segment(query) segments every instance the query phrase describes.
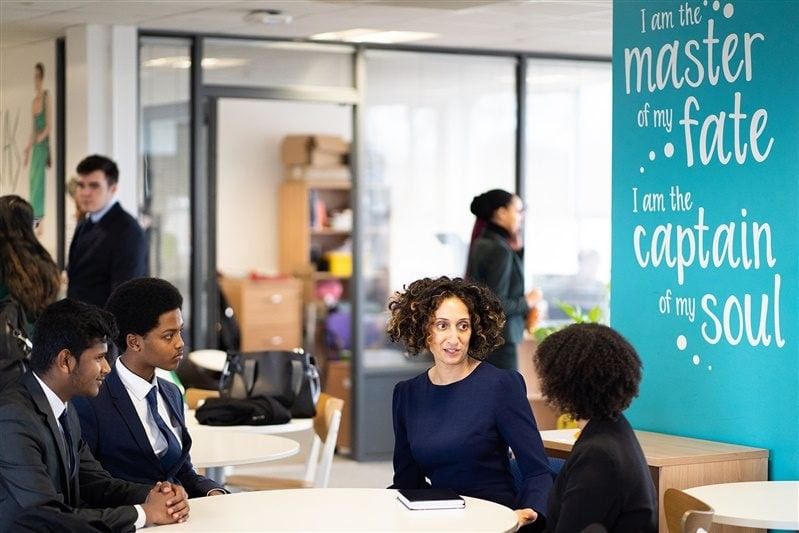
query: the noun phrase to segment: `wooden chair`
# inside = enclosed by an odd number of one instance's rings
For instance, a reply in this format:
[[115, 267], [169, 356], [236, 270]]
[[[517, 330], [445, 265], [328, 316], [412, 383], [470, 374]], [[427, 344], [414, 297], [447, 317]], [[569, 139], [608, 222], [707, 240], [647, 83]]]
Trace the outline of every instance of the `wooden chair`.
[[680, 490], [673, 488], [668, 488], [664, 495], [664, 510], [669, 533], [693, 533], [710, 531], [714, 510], [704, 502]]
[[204, 400], [208, 398], [215, 398], [219, 397], [219, 391], [194, 388], [191, 387], [185, 390], [185, 400], [189, 409], [196, 409], [200, 400]]
[[316, 414], [313, 425], [315, 434], [303, 478], [283, 478], [247, 475], [232, 475], [227, 477], [225, 485], [251, 490], [268, 490], [298, 488], [326, 488], [328, 484], [338, 435], [344, 401], [322, 392], [316, 406]]

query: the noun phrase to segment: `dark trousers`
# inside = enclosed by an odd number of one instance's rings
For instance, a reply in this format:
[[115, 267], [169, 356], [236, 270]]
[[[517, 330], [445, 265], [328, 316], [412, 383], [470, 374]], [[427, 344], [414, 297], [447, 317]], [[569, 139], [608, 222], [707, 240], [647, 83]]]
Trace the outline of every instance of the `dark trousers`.
[[491, 353], [487, 356], [486, 361], [499, 368], [513, 370], [518, 370], [517, 355], [517, 345], [511, 342], [507, 342]]

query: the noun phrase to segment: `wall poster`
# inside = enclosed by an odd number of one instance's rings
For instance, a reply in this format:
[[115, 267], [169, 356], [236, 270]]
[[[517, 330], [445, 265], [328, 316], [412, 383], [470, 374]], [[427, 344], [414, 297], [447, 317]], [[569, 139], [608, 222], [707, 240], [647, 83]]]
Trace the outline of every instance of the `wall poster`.
[[613, 177], [611, 321], [639, 350], [645, 365], [641, 392], [628, 413], [637, 428], [770, 449], [770, 479], [799, 479], [799, 66], [799, 2], [788, 0], [618, 0], [614, 2], [613, 89]]

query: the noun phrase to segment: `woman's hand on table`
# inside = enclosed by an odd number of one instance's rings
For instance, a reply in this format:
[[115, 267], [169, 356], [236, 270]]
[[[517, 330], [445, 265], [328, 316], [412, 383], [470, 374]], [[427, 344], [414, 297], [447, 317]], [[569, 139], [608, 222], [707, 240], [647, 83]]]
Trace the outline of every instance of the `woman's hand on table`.
[[524, 508], [515, 510], [517, 517], [518, 527], [521, 527], [530, 523], [534, 522], [538, 517], [538, 513], [530, 508]]

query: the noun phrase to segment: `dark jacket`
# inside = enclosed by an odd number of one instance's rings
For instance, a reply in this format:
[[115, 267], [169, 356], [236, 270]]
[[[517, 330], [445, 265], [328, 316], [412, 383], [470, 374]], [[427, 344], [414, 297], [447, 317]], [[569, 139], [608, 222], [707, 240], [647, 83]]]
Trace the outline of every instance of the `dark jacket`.
[[560, 532], [571, 532], [580, 531], [592, 524], [602, 524], [607, 531], [637, 533], [657, 532], [658, 526], [657, 493], [641, 447], [631, 427], [622, 414], [617, 420], [593, 419], [586, 425], [557, 477], [549, 498], [547, 518], [547, 531]]
[[67, 469], [67, 451], [54, 415], [43, 390], [32, 374], [28, 373], [16, 384], [10, 387], [0, 395], [0, 434], [2, 438], [2, 458], [0, 462], [0, 531], [10, 531], [11, 523], [23, 509], [39, 506], [67, 512], [71, 510], [78, 516], [90, 522], [101, 521], [114, 531], [132, 531], [138, 514], [132, 505], [144, 503], [151, 486], [115, 479], [96, 461], [80, 436], [80, 424], [72, 406], [67, 407], [68, 426], [73, 439], [74, 456], [79, 463], [77, 476], [70, 480]]
[[103, 307], [114, 288], [124, 282], [148, 274], [148, 251], [145, 236], [138, 222], [117, 203], [95, 224], [90, 222], [89, 216], [79, 223], [70, 246], [67, 271], [68, 275], [68, 297]]
[[210, 490], [223, 488], [216, 482], [197, 473], [190, 460], [191, 439], [185, 424], [182, 398], [179, 389], [168, 381], [158, 378], [159, 391], [166, 400], [172, 415], [181, 426], [182, 457], [168, 471], [164, 470], [154, 452], [128, 393], [114, 366], [107, 376], [98, 396], [94, 398], [76, 398], [73, 403], [79, 416], [84, 439], [97, 460], [114, 476], [130, 481], [152, 484], [166, 480], [176, 482], [183, 486], [190, 497], [205, 496]]
[[496, 225], [489, 224], [480, 236], [473, 242], [467, 267], [466, 277], [470, 280], [486, 284], [500, 300], [506, 315], [506, 325], [503, 333], [505, 342], [519, 343], [522, 339], [529, 310], [524, 291], [524, 273], [522, 259], [510, 246], [507, 241], [507, 233]]

